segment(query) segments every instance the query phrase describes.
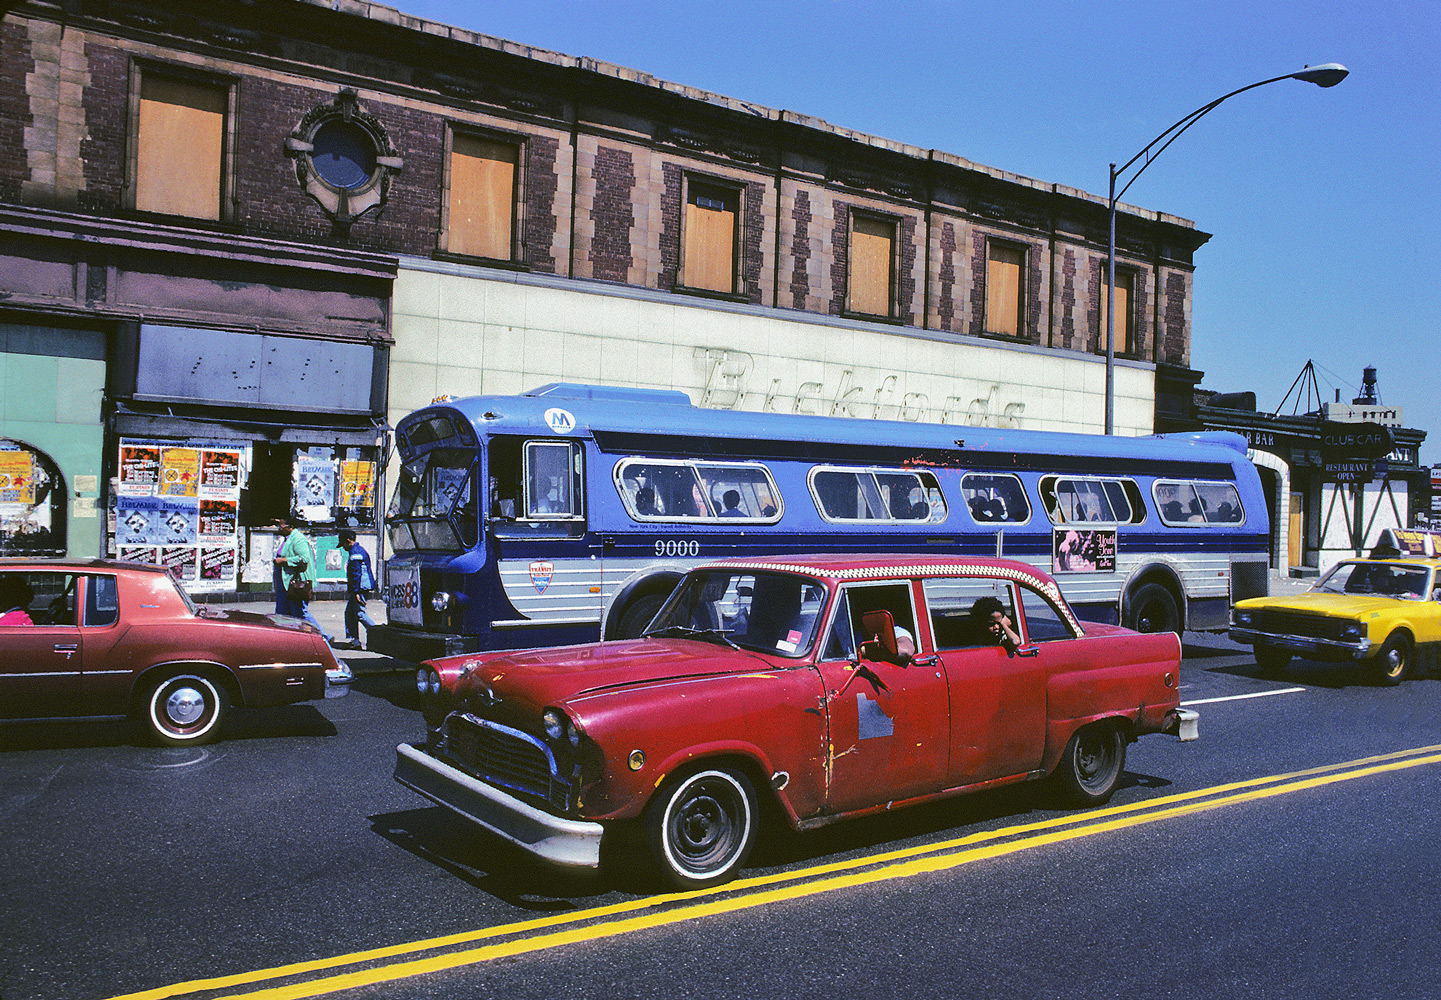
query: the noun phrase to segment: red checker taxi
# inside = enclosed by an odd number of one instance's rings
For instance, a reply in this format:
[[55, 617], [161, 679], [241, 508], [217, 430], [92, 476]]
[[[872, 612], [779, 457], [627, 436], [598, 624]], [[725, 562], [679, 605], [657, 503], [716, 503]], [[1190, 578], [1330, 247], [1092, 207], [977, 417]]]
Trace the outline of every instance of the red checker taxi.
[[231, 706], [276, 706], [344, 693], [353, 677], [349, 667], [337, 661], [321, 633], [297, 618], [215, 610], [196, 605], [165, 568], [112, 560], [0, 559], [0, 720], [130, 716], [141, 720], [154, 742], [175, 746], [201, 745], [217, 738]]
[[640, 639], [550, 649], [448, 657], [421, 664], [416, 681], [426, 701], [427, 741], [397, 747], [396, 780], [541, 858], [564, 866], [597, 867], [603, 833], [620, 825], [643, 829], [656, 870], [677, 889], [698, 888], [730, 880], [747, 860], [766, 798], [791, 827], [802, 830], [904, 805], [1048, 776], [1077, 805], [1106, 802], [1122, 774], [1127, 744], [1148, 733], [1196, 739], [1197, 714], [1178, 705], [1180, 642], [1174, 633], [1137, 634], [1121, 627], [1079, 622], [1051, 577], [1027, 565], [1007, 560], [876, 555], [783, 557], [711, 563], [687, 573]]

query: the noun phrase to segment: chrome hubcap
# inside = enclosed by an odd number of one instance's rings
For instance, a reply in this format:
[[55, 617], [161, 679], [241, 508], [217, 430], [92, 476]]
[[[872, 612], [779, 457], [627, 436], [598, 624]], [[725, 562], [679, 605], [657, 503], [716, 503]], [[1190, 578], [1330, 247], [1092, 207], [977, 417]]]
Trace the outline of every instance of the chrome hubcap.
[[205, 698], [197, 689], [187, 686], [175, 690], [168, 695], [165, 705], [167, 717], [178, 725], [187, 726], [193, 724], [202, 717], [205, 709]]

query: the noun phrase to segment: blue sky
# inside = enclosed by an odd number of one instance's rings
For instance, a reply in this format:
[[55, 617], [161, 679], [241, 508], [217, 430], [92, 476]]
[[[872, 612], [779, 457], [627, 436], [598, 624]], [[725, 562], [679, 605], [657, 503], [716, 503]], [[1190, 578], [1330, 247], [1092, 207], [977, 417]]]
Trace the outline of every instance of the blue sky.
[[919, 146], [941, 149], [988, 165], [1106, 195], [1109, 162], [1123, 163], [1183, 115], [1239, 87], [1321, 63], [1342, 62], [1352, 74], [1333, 89], [1284, 80], [1228, 100], [1157, 158], [1125, 196], [1128, 203], [1189, 218], [1213, 237], [1196, 255], [1192, 367], [1206, 372], [1202, 387], [1215, 391], [1256, 391], [1259, 410], [1275, 411], [1307, 361], [1314, 360], [1324, 400], [1353, 398], [1366, 365], [1376, 366], [1381, 401], [1402, 407], [1405, 424], [1429, 431], [1421, 460], [1441, 463], [1441, 381], [1437, 375], [1441, 318], [1441, 72], [1434, 50], [1441, 37], [1441, 1], [1295, 2], [1074, 2], [785, 0], [606, 0], [602, 3], [390, 0], [407, 13], [544, 48], [628, 66], [667, 79]]

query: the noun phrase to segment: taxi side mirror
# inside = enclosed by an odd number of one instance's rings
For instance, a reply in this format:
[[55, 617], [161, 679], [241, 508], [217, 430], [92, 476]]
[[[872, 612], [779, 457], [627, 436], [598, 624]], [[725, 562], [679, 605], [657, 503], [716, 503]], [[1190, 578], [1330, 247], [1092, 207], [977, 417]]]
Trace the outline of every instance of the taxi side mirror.
[[864, 613], [862, 617], [863, 640], [861, 646], [861, 654], [863, 658], [884, 660], [893, 662], [898, 655], [897, 643], [893, 616], [888, 610], [879, 610]]

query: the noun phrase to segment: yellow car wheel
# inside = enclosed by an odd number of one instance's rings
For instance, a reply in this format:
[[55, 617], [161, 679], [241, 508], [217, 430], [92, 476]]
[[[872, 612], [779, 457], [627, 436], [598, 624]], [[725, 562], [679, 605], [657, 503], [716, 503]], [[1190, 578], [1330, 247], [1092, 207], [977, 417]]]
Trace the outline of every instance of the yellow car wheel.
[[1374, 676], [1377, 682], [1386, 686], [1394, 686], [1399, 684], [1411, 673], [1413, 647], [1409, 637], [1401, 633], [1393, 633], [1382, 646], [1375, 661]]

